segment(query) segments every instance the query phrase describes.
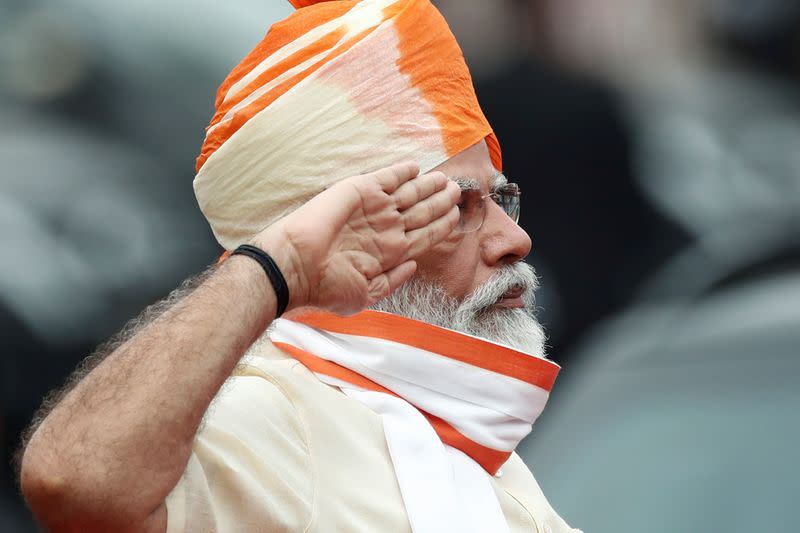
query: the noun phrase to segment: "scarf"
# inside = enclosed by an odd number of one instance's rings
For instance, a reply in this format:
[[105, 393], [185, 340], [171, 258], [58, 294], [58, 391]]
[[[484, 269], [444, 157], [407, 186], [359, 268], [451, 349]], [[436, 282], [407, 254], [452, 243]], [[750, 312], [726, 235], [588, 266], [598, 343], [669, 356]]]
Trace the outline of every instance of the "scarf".
[[490, 482], [490, 476], [496, 475], [543, 410], [560, 367], [553, 362], [465, 334], [388, 313], [366, 311], [347, 318], [313, 310], [290, 320], [278, 319], [269, 335], [273, 344], [302, 363], [323, 382], [334, 387], [379, 414], [404, 503], [414, 533], [479, 532], [501, 532], [509, 530]]

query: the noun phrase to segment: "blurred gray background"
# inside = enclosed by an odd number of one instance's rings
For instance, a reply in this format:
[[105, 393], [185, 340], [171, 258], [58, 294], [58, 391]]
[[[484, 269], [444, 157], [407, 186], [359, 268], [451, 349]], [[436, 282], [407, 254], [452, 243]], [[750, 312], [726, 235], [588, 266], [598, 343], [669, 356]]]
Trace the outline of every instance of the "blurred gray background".
[[[547, 410], [520, 449], [555, 508], [586, 533], [798, 531], [793, 503], [800, 494], [798, 455], [800, 390], [794, 383], [800, 371], [800, 2], [789, 0], [442, 0], [437, 2], [463, 46], [483, 106], [502, 143], [507, 174], [524, 188], [522, 223], [534, 239], [531, 261], [541, 274], [540, 316], [548, 328], [550, 356], [564, 366]], [[214, 90], [229, 71], [291, 7], [281, 0], [194, 1], [0, 0], [0, 266], [0, 326], [4, 349], [0, 379], [0, 431], [5, 459], [0, 476], [0, 523], [4, 532], [37, 531], [18, 495], [9, 459], [43, 394], [60, 384], [82, 358], [144, 307], [211, 262], [221, 253], [196, 206], [191, 187], [195, 158], [213, 109]]]

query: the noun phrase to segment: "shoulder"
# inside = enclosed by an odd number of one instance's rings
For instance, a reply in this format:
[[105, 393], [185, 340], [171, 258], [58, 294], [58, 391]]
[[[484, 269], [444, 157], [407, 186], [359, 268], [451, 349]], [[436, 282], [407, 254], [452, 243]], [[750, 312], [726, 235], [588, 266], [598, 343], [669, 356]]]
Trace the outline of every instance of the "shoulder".
[[518, 454], [512, 453], [511, 457], [502, 467], [502, 477], [495, 478], [496, 484], [496, 490], [504, 492], [526, 509], [540, 530], [556, 533], [580, 533], [579, 530], [571, 528], [550, 504], [531, 471]]
[[[265, 341], [256, 346], [242, 360], [212, 403], [196, 436], [192, 454], [182, 479], [167, 499], [169, 533], [226, 531], [241, 532], [257, 530], [306, 531], [337, 524], [338, 530], [375, 531], [379, 524], [398, 524], [393, 530], [406, 530], [408, 525], [385, 440], [380, 417], [361, 404], [322, 382], [304, 366]], [[353, 509], [359, 509], [358, 518], [353, 515]]]
[[301, 531], [313, 520], [316, 490], [307, 427], [298, 408], [297, 392], [292, 386], [293, 363], [283, 358], [271, 358], [247, 355], [212, 402], [196, 435], [191, 456], [180, 481], [167, 499], [168, 517], [168, 532], [247, 531], [267, 526], [271, 529]]
[[[248, 354], [240, 363], [215, 397], [205, 415], [196, 438], [201, 443], [203, 439], [226, 434], [235, 435], [238, 441], [250, 447], [258, 448], [264, 445], [274, 446], [278, 437], [289, 439], [300, 445], [307, 440], [297, 405], [299, 400], [293, 376], [295, 362], [282, 358], [271, 359]], [[269, 431], [278, 427], [281, 431], [277, 433]]]

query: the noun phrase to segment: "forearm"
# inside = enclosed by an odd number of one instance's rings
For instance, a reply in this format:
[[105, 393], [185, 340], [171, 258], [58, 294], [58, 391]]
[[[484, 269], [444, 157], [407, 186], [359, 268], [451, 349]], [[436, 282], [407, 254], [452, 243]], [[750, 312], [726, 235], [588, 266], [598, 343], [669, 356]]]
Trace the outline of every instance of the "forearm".
[[209, 404], [247, 348], [275, 317], [275, 296], [259, 265], [247, 257], [233, 256], [198, 288], [120, 347], [90, 373], [50, 413], [31, 438], [23, 458], [22, 485], [32, 509], [51, 527], [80, 525], [108, 529], [142, 520], [159, 507], [181, 476], [190, 455], [193, 438]]
[[[276, 296], [260, 265], [248, 257], [232, 256], [196, 290], [117, 349], [72, 389], [42, 422], [29, 441], [22, 460], [21, 487], [33, 511], [49, 529], [61, 531], [163, 531], [165, 526], [164, 499], [178, 482], [190, 456], [194, 436], [208, 406], [245, 351], [275, 317]], [[341, 181], [253, 237], [252, 242], [271, 254], [286, 279], [289, 290], [288, 309], [310, 305], [342, 313], [354, 313], [386, 296], [409, 278], [417, 267], [412, 258], [430, 249], [452, 232], [458, 222], [459, 188], [439, 172], [418, 177], [419, 169], [415, 163], [404, 163]]]

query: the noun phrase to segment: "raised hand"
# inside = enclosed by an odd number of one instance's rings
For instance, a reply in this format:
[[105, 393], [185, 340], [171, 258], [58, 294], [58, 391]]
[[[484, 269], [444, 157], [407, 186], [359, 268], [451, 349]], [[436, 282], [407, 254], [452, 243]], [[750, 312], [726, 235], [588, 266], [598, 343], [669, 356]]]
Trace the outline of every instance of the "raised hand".
[[413, 259], [447, 237], [456, 226], [459, 216], [456, 205], [460, 196], [460, 188], [439, 171], [419, 176], [418, 164], [406, 162], [370, 173], [342, 180], [257, 235], [252, 242], [272, 255], [284, 273], [290, 288], [289, 308], [311, 305], [344, 314], [357, 312], [388, 295], [414, 274], [417, 265]]

